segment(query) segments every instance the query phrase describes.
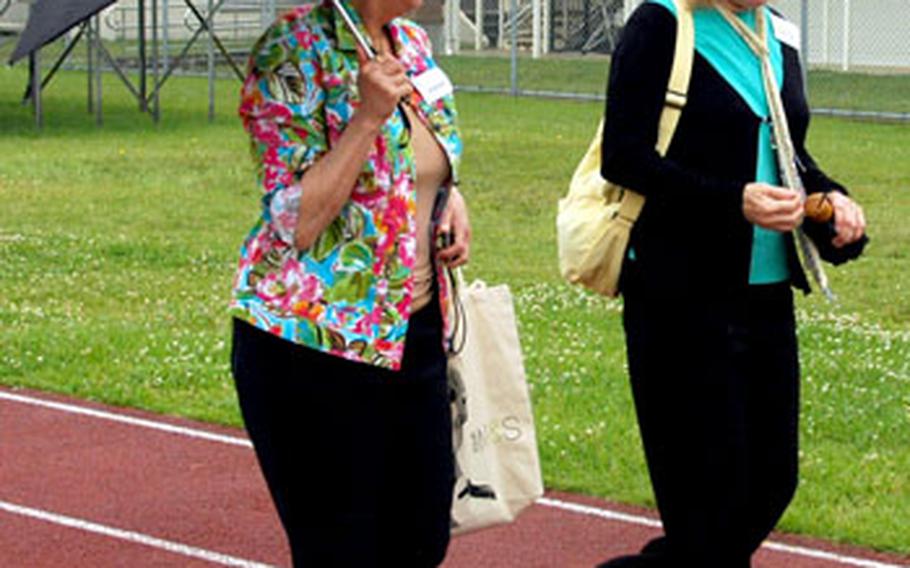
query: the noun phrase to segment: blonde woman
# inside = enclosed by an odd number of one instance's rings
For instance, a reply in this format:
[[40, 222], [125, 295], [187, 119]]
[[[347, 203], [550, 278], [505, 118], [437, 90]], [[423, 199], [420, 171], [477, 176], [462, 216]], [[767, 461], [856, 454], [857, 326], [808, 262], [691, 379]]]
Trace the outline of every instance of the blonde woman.
[[771, 127], [759, 60], [737, 31], [712, 4], [722, 5], [754, 30], [759, 10], [770, 23], [767, 45], [791, 129], [802, 177], [808, 192], [827, 192], [835, 210], [835, 235], [820, 246], [835, 263], [854, 255], [866, 229], [862, 211], [846, 194], [845, 188], [822, 173], [804, 146], [809, 119], [800, 70], [798, 30], [759, 0], [718, 0], [695, 8], [695, 55], [687, 103], [668, 153], [662, 158], [654, 148], [673, 56], [677, 12], [672, 0], [651, 0], [639, 7], [629, 20], [611, 63], [602, 162], [603, 177], [647, 196], [646, 204], [634, 229], [621, 283], [631, 384], [648, 467], [665, 534], [634, 556], [612, 559], [602, 567], [744, 568], [785, 511], [797, 488], [799, 369], [791, 287], [809, 292], [808, 280], [797, 258], [792, 231], [804, 222], [803, 207], [795, 192], [782, 187], [772, 142]]
[[[244, 421], [287, 536], [295, 567], [433, 567], [443, 562], [449, 540], [453, 477], [451, 419], [446, 380], [446, 310], [450, 294], [442, 270], [468, 261], [470, 232], [465, 204], [455, 185], [461, 148], [451, 83], [434, 61], [425, 31], [401, 16], [421, 6], [421, 0], [321, 0], [286, 13], [266, 33], [253, 50], [239, 114], [250, 136], [263, 194], [259, 219], [243, 245], [233, 293], [234, 334], [232, 367]], [[364, 37], [379, 56], [369, 59], [353, 30]], [[341, 9], [350, 13], [353, 29], [347, 26]]]

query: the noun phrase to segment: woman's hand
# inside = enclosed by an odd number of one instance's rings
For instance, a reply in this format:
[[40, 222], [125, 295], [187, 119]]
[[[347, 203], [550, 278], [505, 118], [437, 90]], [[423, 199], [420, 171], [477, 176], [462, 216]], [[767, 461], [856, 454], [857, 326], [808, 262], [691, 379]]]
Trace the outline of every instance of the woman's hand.
[[835, 247], [840, 248], [857, 241], [865, 234], [866, 222], [862, 208], [855, 202], [847, 196], [837, 191], [830, 191], [827, 196], [834, 208], [834, 218], [837, 235], [831, 242]]
[[374, 60], [369, 60], [362, 49], [358, 47], [358, 58], [360, 62], [360, 70], [358, 78], [358, 86], [361, 102], [361, 106], [357, 114], [375, 126], [380, 126], [385, 123], [400, 101], [412, 93], [413, 87], [406, 75], [404, 67], [393, 57], [385, 53], [380, 53]]
[[471, 230], [467, 207], [463, 197], [456, 187], [453, 187], [446, 206], [441, 218], [438, 230], [440, 234], [452, 233], [454, 239], [451, 245], [439, 251], [436, 257], [442, 262], [452, 268], [466, 265], [470, 257]]
[[748, 221], [763, 228], [783, 232], [792, 231], [801, 225], [804, 215], [804, 209], [801, 199], [795, 191], [758, 182], [746, 184], [743, 194], [743, 214]]

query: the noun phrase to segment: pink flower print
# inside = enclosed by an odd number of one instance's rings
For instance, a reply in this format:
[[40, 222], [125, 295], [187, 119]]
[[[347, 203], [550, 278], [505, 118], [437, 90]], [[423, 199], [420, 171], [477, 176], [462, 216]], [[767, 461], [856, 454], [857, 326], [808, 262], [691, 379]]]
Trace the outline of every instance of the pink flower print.
[[279, 280], [276, 274], [267, 274], [256, 286], [257, 295], [266, 302], [273, 305], [280, 305], [285, 289], [284, 284], [279, 284]]
[[393, 342], [383, 339], [379, 339], [376, 343], [376, 351], [383, 355], [386, 358], [393, 361], [402, 361], [404, 350], [404, 343], [400, 342]]
[[399, 254], [401, 258], [402, 265], [411, 269], [416, 265], [416, 250], [417, 246], [416, 242], [416, 238], [411, 238], [410, 235], [402, 235], [399, 241]]
[[412, 302], [412, 294], [406, 294], [404, 298], [396, 304], [396, 310], [402, 315], [410, 314]]
[[293, 113], [289, 107], [282, 102], [272, 101], [267, 101], [262, 104], [259, 118], [269, 119], [279, 124], [284, 124], [293, 120]]
[[251, 125], [251, 134], [260, 142], [272, 147], [278, 146], [282, 143], [282, 139], [280, 131], [276, 123], [266, 120], [254, 120]]
[[298, 296], [301, 299], [311, 302], [317, 301], [324, 295], [322, 283], [319, 278], [312, 274], [303, 274], [303, 281]]

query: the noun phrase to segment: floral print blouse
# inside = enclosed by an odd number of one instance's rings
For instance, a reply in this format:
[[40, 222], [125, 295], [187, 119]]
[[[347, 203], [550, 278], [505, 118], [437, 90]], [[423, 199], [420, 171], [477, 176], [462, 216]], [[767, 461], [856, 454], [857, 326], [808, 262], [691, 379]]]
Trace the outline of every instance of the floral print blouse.
[[[250, 137], [262, 194], [261, 215], [242, 246], [231, 302], [231, 314], [261, 329], [301, 345], [347, 359], [394, 370], [400, 369], [410, 312], [416, 256], [416, 167], [405, 120], [397, 110], [380, 130], [349, 199], [338, 216], [307, 251], [294, 249], [294, 237], [300, 197], [308, 188], [300, 181], [303, 173], [336, 143], [360, 104], [357, 88], [358, 64], [356, 41], [329, 0], [300, 7], [282, 16], [260, 39], [253, 51], [238, 113]], [[452, 180], [456, 180], [463, 145], [457, 128], [454, 100], [450, 93], [431, 104], [415, 91], [411, 104], [445, 151], [452, 169]], [[397, 58], [412, 79], [436, 67], [426, 33], [413, 22], [397, 18], [388, 27]], [[450, 291], [442, 267], [437, 267], [441, 309], [447, 315]], [[366, 32], [349, 0], [342, 0], [362, 32]]]

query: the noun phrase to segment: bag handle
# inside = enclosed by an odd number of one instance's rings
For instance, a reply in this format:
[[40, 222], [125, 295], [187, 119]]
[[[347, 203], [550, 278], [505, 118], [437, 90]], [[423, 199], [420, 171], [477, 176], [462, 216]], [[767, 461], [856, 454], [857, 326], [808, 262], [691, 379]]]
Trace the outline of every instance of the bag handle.
[[451, 336], [448, 339], [448, 356], [455, 356], [461, 353], [464, 349], [467, 337], [467, 317], [464, 305], [462, 301], [460, 290], [465, 286], [464, 276], [461, 268], [456, 268], [446, 267], [446, 273], [451, 284], [450, 288], [453, 316], [453, 323]]

